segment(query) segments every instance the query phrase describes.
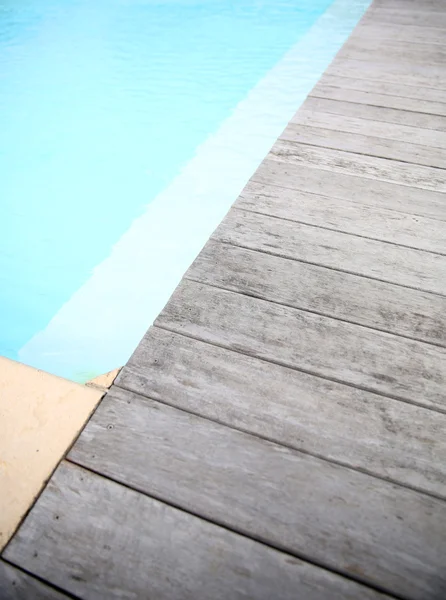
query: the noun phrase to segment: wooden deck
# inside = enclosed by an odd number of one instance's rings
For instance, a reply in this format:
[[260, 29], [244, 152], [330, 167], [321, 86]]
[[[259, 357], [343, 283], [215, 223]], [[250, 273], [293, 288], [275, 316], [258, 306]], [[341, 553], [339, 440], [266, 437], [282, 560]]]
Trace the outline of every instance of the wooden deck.
[[446, 0], [377, 0], [252, 178], [142, 342], [8, 547], [0, 564], [0, 598], [45, 598], [193, 600], [327, 600], [403, 598], [409, 600], [445, 600], [446, 588]]

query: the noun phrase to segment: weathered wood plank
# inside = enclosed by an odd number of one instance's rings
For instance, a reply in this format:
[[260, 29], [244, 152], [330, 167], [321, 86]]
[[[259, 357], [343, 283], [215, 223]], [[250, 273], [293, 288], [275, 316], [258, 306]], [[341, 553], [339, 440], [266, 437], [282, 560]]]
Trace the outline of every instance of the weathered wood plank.
[[445, 102], [434, 102], [424, 99], [400, 96], [396, 96], [369, 91], [354, 90], [347, 88], [327, 85], [323, 83], [318, 83], [312, 91], [311, 96], [338, 101], [355, 103], [407, 111], [446, 116], [446, 93], [445, 96]]
[[68, 596], [59, 592], [11, 565], [0, 559], [0, 596], [1, 600], [61, 600], [73, 597]]
[[384, 208], [414, 215], [425, 216], [442, 220], [446, 220], [446, 207], [444, 194], [442, 193], [413, 188], [376, 180], [366, 179], [362, 177], [327, 171], [306, 165], [290, 164], [265, 159], [253, 176], [253, 181], [267, 185], [271, 185], [323, 195], [335, 199], [354, 201], [366, 205]]
[[441, 29], [415, 25], [405, 25], [404, 27], [388, 22], [376, 22], [370, 20], [360, 22], [353, 35], [357, 37], [361, 36], [371, 38], [378, 40], [406, 41], [419, 44], [442, 45], [446, 45], [444, 33]]
[[446, 228], [443, 222], [425, 217], [415, 216], [379, 207], [371, 207], [359, 202], [336, 199], [306, 192], [298, 192], [271, 185], [265, 185], [251, 180], [241, 193], [235, 205], [238, 208], [298, 222], [397, 244], [442, 254], [446, 254]]
[[402, 9], [390, 7], [372, 7], [373, 8], [364, 15], [363, 22], [370, 21], [374, 23], [385, 22], [400, 25], [413, 25], [431, 27], [446, 30], [446, 15], [444, 10], [421, 10], [417, 9], [412, 5], [407, 9]]
[[309, 311], [441, 346], [446, 346], [446, 298], [372, 280], [325, 268], [229, 245], [209, 241], [186, 275], [190, 279], [300, 309]]
[[400, 84], [407, 85], [436, 88], [439, 90], [446, 90], [446, 79], [444, 69], [434, 66], [420, 65], [416, 65], [412, 63], [393, 63], [386, 61], [374, 61], [368, 62], [361, 60], [349, 59], [337, 60], [335, 59], [328, 68], [326, 74], [333, 75], [366, 79], [374, 79], [382, 81], [388, 81], [392, 83], [396, 81]]
[[[309, 97], [302, 108], [307, 111], [311, 111], [322, 112], [341, 115], [345, 117], [354, 117], [364, 119], [368, 121], [380, 121], [424, 129], [431, 129], [437, 131], [446, 132], [446, 117], [440, 116], [381, 107], [327, 99], [323, 98]], [[432, 133], [432, 143], [428, 145], [435, 146], [435, 133]], [[294, 122], [295, 118], [291, 120]]]
[[428, 148], [424, 146], [395, 141], [371, 136], [309, 126], [290, 123], [279, 139], [327, 148], [394, 160], [420, 165], [439, 168], [446, 168], [446, 149], [434, 148]]
[[420, 405], [446, 411], [446, 376], [445, 369], [446, 351], [442, 348], [414, 341], [292, 308], [185, 280], [179, 286], [168, 304], [155, 322], [160, 327], [259, 358], [366, 389], [416, 403]]
[[371, 9], [378, 8], [383, 8], [390, 9], [388, 8], [406, 9], [422, 11], [439, 11], [446, 9], [445, 0], [422, 0], [422, 2], [419, 0], [375, 0], [371, 6]]
[[325, 148], [321, 148], [285, 141], [279, 139], [272, 148], [268, 156], [272, 160], [287, 162], [291, 164], [305, 164], [331, 171], [354, 175], [359, 175], [368, 179], [377, 179], [402, 185], [446, 193], [446, 170], [404, 163], [394, 160], [383, 159]]
[[319, 456], [444, 497], [446, 484], [446, 466], [445, 415], [270, 363], [266, 366], [263, 361], [153, 327], [148, 332], [119, 377], [118, 385], [157, 400], [297, 449]]
[[302, 555], [360, 580], [415, 600], [424, 600], [446, 582], [443, 558], [446, 552], [446, 503], [351, 470], [317, 459], [124, 391], [115, 389], [105, 400], [70, 454], [72, 459], [126, 484], [229, 527], [280, 547], [293, 554]]
[[318, 84], [312, 89], [317, 89], [319, 85], [326, 87], [335, 87], [347, 90], [353, 90], [371, 93], [381, 95], [388, 95], [394, 97], [402, 97], [400, 98], [423, 100], [430, 103], [443, 105], [446, 101], [446, 92], [443, 90], [439, 90], [432, 88], [423, 88], [416, 86], [403, 85], [397, 82], [392, 83], [388, 82], [377, 81], [324, 74]]
[[214, 233], [214, 239], [245, 248], [267, 252], [275, 255], [320, 265], [392, 283], [445, 295], [446, 291], [446, 260], [444, 256], [390, 244], [352, 235], [252, 213], [241, 210], [232, 210]]
[[384, 60], [388, 60], [395, 63], [399, 61], [409, 61], [416, 64], [432, 65], [437, 66], [444, 66], [446, 62], [446, 45], [415, 44], [408, 41], [390, 41], [377, 45], [376, 40], [372, 37], [366, 36], [364, 30], [360, 34], [353, 35], [337, 54], [337, 59], [375, 60], [379, 61]]
[[306, 110], [304, 105], [297, 113], [288, 127], [297, 124], [315, 127], [319, 127], [335, 131], [341, 131], [393, 141], [397, 147], [408, 146], [409, 150], [420, 150], [426, 157], [430, 152], [434, 159], [440, 160], [446, 148], [446, 133], [403, 125], [365, 119], [315, 111]]
[[[377, 600], [381, 595], [353, 582], [178, 510], [69, 463], [63, 463], [60, 467], [7, 550], [7, 557], [70, 589], [74, 593], [90, 600], [109, 598], [151, 598], [162, 600], [218, 600], [254, 598], [258, 600], [295, 600], [297, 595], [304, 600], [325, 600], [327, 596], [338, 600], [363, 598]], [[426, 500], [426, 507], [431, 505], [432, 500]]]

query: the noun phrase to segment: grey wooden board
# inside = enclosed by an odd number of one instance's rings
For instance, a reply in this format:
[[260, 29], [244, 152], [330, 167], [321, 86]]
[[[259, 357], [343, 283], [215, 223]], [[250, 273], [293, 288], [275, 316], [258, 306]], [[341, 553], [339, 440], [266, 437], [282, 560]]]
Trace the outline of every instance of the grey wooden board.
[[404, 163], [397, 161], [367, 156], [325, 148], [311, 147], [307, 145], [284, 141], [279, 139], [272, 148], [268, 157], [273, 160], [288, 162], [292, 164], [305, 164], [331, 171], [354, 175], [359, 175], [369, 179], [376, 179], [418, 188], [446, 193], [446, 170]]
[[[446, 116], [446, 93], [444, 102], [433, 102], [429, 100], [402, 96], [397, 96], [370, 91], [357, 90], [318, 83], [312, 91], [311, 96], [338, 101], [345, 101], [358, 104], [363, 104], [394, 109], [407, 111]], [[446, 54], [446, 45], [445, 47], [445, 56]]]
[[65, 600], [70, 597], [59, 592], [11, 565], [0, 559], [0, 600]]
[[420, 3], [420, 0], [374, 0], [374, 1], [370, 8], [376, 8], [380, 7], [388, 9], [391, 8], [416, 10], [429, 11], [439, 11], [446, 9], [446, 4], [445, 0], [422, 0]]
[[382, 44], [377, 45], [375, 38], [366, 36], [362, 32], [352, 36], [344, 46], [340, 50], [337, 55], [337, 59], [354, 59], [370, 61], [371, 60], [390, 60], [391, 62], [408, 61], [418, 64], [433, 65], [440, 65], [444, 66], [446, 63], [446, 45], [415, 44], [408, 41], [391, 41], [389, 40]]
[[446, 298], [356, 276], [326, 268], [210, 241], [189, 270], [186, 277], [204, 283], [243, 293], [267, 300], [403, 336], [446, 347]]
[[[402, 28], [400, 25], [382, 21], [374, 23], [373, 20], [368, 19], [359, 23], [353, 35], [357, 37], [361, 36], [377, 40], [394, 41], [406, 41], [421, 44], [439, 45], [441, 46], [446, 45], [444, 33], [441, 29], [430, 27], [411, 25], [406, 25]], [[427, 85], [427, 87], [435, 87]]]
[[336, 87], [345, 90], [353, 90], [380, 95], [388, 95], [394, 97], [401, 97], [401, 99], [415, 99], [425, 101], [429, 103], [442, 105], [446, 103], [446, 91], [432, 88], [422, 88], [418, 86], [413, 86], [403, 85], [397, 82], [390, 83], [388, 82], [377, 81], [324, 74], [313, 90], [317, 89], [319, 86], [324, 87]]
[[446, 351], [442, 348], [395, 336], [337, 320], [190, 281], [184, 279], [154, 324], [160, 327], [271, 362], [342, 382], [446, 412]]
[[[362, 582], [369, 583], [414, 600], [425, 600], [446, 587], [444, 560], [446, 553], [446, 502], [374, 478], [295, 451], [115, 388], [107, 397], [70, 453], [71, 459], [124, 483], [240, 532], [268, 542], [289, 552], [346, 573]], [[327, 589], [325, 598], [331, 597]]]
[[446, 260], [444, 256], [386, 243], [344, 233], [271, 217], [241, 210], [232, 210], [221, 224], [214, 235], [217, 240], [254, 250], [260, 250], [274, 255], [324, 266], [392, 283], [445, 295], [446, 291]]
[[[296, 114], [288, 127], [296, 124], [322, 128], [334, 131], [341, 131], [393, 141], [396, 149], [408, 148], [407, 152], [414, 154], [419, 151], [424, 158], [429, 157], [429, 152], [434, 161], [440, 161], [446, 149], [446, 133], [404, 125], [364, 119], [360, 117], [352, 117], [306, 109], [305, 105]], [[440, 166], [444, 167], [445, 162]]]
[[441, 29], [446, 31], [446, 14], [445, 10], [419, 10], [411, 5], [408, 10], [395, 8], [379, 7], [374, 8], [372, 4], [372, 9], [365, 14], [364, 18], [364, 22], [371, 21], [376, 23], [381, 22], [391, 23], [395, 25], [410, 25], [423, 26]]
[[359, 202], [337, 199], [302, 191], [298, 192], [271, 185], [266, 185], [252, 181], [247, 184], [236, 202], [235, 207], [280, 218], [379, 240], [383, 240], [391, 243], [425, 250], [446, 255], [446, 225], [441, 221], [424, 217], [410, 215], [379, 207], [373, 207]]
[[446, 221], [446, 210], [445, 197], [443, 193], [429, 191], [413, 188], [376, 180], [366, 179], [362, 177], [327, 171], [306, 165], [291, 164], [265, 159], [253, 176], [252, 180], [267, 185], [271, 184], [285, 188], [319, 194], [336, 199], [354, 201], [365, 205], [383, 208], [409, 214], [430, 217]]
[[323, 98], [308, 97], [302, 108], [307, 111], [315, 111], [341, 115], [345, 117], [354, 117], [364, 119], [370, 121], [380, 121], [424, 129], [430, 129], [435, 130], [432, 134], [432, 146], [436, 146], [435, 139], [435, 132], [439, 131], [446, 132], [446, 117], [415, 112], [394, 109], [377, 106], [373, 106]]
[[408, 62], [391, 63], [387, 61], [373, 61], [367, 62], [362, 60], [348, 59], [335, 59], [326, 72], [327, 74], [341, 76], [366, 79], [374, 79], [382, 81], [397, 82], [404, 85], [431, 87], [441, 90], [446, 90], [446, 67], [443, 69], [437, 66], [419, 65]]
[[446, 149], [434, 148], [428, 148], [424, 146], [402, 142], [364, 135], [340, 131], [290, 123], [280, 137], [284, 140], [328, 148], [341, 150], [353, 153], [383, 158], [432, 167], [441, 168], [446, 168]]
[[405, 485], [421, 489], [444, 498], [446, 494], [446, 464], [445, 415], [328, 380], [260, 360], [157, 328], [152, 326], [119, 376], [117, 385], [188, 411], [277, 442]]
[[[230, 599], [283, 600], [324, 600], [328, 597], [339, 600], [363, 598], [377, 600], [383, 596], [360, 585], [171, 507], [69, 463], [62, 463], [34, 508], [7, 549], [8, 558], [32, 570], [88, 600], [149, 598], [159, 600], [224, 600]], [[433, 501], [426, 500], [426, 508]]]

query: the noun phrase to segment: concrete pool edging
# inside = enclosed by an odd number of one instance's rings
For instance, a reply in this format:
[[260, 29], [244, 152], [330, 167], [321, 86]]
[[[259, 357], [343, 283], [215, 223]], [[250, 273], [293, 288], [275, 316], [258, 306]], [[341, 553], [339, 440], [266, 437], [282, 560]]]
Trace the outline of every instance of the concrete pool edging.
[[100, 376], [84, 385], [73, 382], [0, 356], [0, 552], [4, 549], [23, 519], [39, 496], [54, 470], [67, 453], [117, 375], [118, 369]]

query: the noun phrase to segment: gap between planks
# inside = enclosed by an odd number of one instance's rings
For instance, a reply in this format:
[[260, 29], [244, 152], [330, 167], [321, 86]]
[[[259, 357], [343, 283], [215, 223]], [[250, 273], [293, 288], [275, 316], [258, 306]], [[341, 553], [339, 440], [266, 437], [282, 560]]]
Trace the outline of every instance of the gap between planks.
[[[446, 447], [442, 435], [446, 422], [444, 415], [391, 399], [281, 367], [270, 365], [268, 373], [276, 377], [273, 385], [265, 386], [268, 378], [261, 360], [243, 355], [231, 350], [219, 348], [199, 340], [192, 342], [181, 334], [154, 327], [146, 335], [141, 346], [124, 371], [116, 387], [225, 426], [308, 455], [412, 490], [440, 500], [446, 500], [445, 462], [441, 460], [432, 466], [434, 456], [446, 456]], [[182, 374], [191, 371], [197, 374], [193, 392]], [[256, 374], [256, 384], [252, 387], [247, 386], [243, 378], [243, 368], [245, 373]], [[362, 426], [362, 437], [359, 442], [354, 430], [365, 420]], [[231, 381], [232, 396], [225, 382]], [[407, 464], [411, 464], [411, 471], [407, 471]], [[222, 374], [228, 375], [227, 379], [220, 378]]]
[[[446, 503], [343, 467], [339, 467], [241, 432], [131, 393], [114, 389], [98, 411], [71, 454], [76, 462], [87, 468], [92, 468], [127, 485], [136, 486], [137, 490], [268, 545], [353, 578], [391, 593], [412, 595], [408, 583], [399, 581], [401, 570], [406, 573], [412, 585], [433, 585], [426, 580], [431, 564], [441, 561], [441, 545], [445, 544], [436, 523], [446, 511]], [[389, 556], [379, 564], [367, 564], [366, 558], [377, 546]], [[419, 534], [426, 529], [436, 534], [430, 539], [430, 549], [420, 547]], [[340, 529], [331, 549], [319, 543], [332, 529]], [[378, 529], [373, 516], [381, 513], [384, 504], [389, 518]], [[401, 522], [399, 516], [418, 511], [418, 524]], [[431, 555], [415, 576], [412, 562], [425, 556], [426, 551]], [[141, 439], [148, 440], [141, 456], [135, 460]], [[344, 504], [329, 504], [338, 494], [345, 497]], [[369, 492], [367, 498], [359, 499], [357, 490], [366, 488]], [[322, 500], [320, 509], [310, 502], [314, 494]], [[347, 532], [341, 528], [347, 513], [351, 526]], [[291, 498], [300, 500], [297, 513]], [[261, 470], [263, 464], [264, 477], [252, 476]], [[359, 572], [351, 567], [356, 557]], [[304, 523], [311, 523], [307, 532]], [[363, 518], [365, 506], [368, 519]], [[262, 519], [254, 518], [260, 512]], [[228, 502], [233, 510], [227, 511]], [[202, 481], [198, 489], [196, 481]]]
[[446, 310], [446, 298], [438, 295], [417, 291], [348, 274], [318, 265], [312, 265], [241, 247], [211, 239], [186, 273], [185, 278], [286, 306], [353, 323], [391, 334], [440, 346], [446, 346], [446, 325], [444, 321]]
[[[276, 256], [320, 266], [416, 290], [445, 296], [446, 261], [442, 255], [396, 245], [385, 244], [381, 241], [311, 226], [240, 209], [230, 211], [214, 233], [213, 239], [246, 249], [257, 250]], [[349, 270], [344, 267], [347, 258], [350, 258]], [[398, 264], [398, 272], [394, 271]]]
[[[444, 368], [445, 352], [443, 348], [401, 338], [397, 336], [305, 312], [207, 285], [184, 280], [173, 295], [169, 303], [154, 323], [158, 327], [256, 358], [332, 381], [443, 413], [446, 412], [444, 392]], [[198, 292], [206, 306], [206, 316], [201, 307], [197, 307], [193, 299]], [[265, 316], [265, 310], [268, 320], [263, 319], [262, 338], [258, 336], [257, 325], [259, 316]], [[300, 335], [297, 339], [294, 334], [298, 327]], [[317, 348], [323, 349], [323, 353], [318, 353]], [[372, 355], [374, 364], [369, 364]]]
[[316, 194], [332, 200], [336, 200], [360, 203], [371, 208], [386, 209], [407, 215], [425, 217], [442, 221], [446, 221], [446, 212], [445, 197], [443, 193], [423, 190], [404, 186], [391, 182], [363, 178], [357, 175], [326, 171], [315, 166], [293, 164], [292, 168], [285, 162], [274, 161], [266, 158], [254, 174], [250, 181], [258, 185], [273, 186], [280, 189]]
[[[9, 558], [20, 563], [31, 563], [36, 570], [55, 581], [69, 584], [70, 591], [95, 600], [116, 595], [129, 595], [177, 600], [178, 596], [200, 600], [225, 600], [229, 597], [239, 600], [249, 597], [259, 600], [294, 600], [297, 584], [304, 600], [325, 600], [327, 591], [334, 600], [354, 600], [359, 597], [369, 600], [377, 600], [382, 597], [372, 589], [298, 559], [223, 527], [157, 500], [66, 460], [59, 468], [29, 519], [8, 552]], [[97, 562], [98, 542], [104, 559]], [[91, 564], [93, 559], [100, 574], [92, 573]], [[32, 554], [37, 542], [39, 546], [38, 556]], [[114, 555], [113, 569], [108, 568]], [[61, 519], [54, 520], [54, 514], [61, 515]], [[63, 543], [68, 534], [70, 544]], [[94, 579], [101, 581], [99, 589]], [[65, 578], [67, 573], [77, 577]]]
[[410, 215], [378, 207], [372, 207], [354, 200], [346, 201], [331, 198], [311, 192], [289, 190], [271, 184], [265, 185], [251, 180], [243, 189], [232, 209], [243, 210], [253, 213], [317, 227], [400, 246], [442, 255], [446, 253], [446, 230], [442, 221], [433, 218]]

